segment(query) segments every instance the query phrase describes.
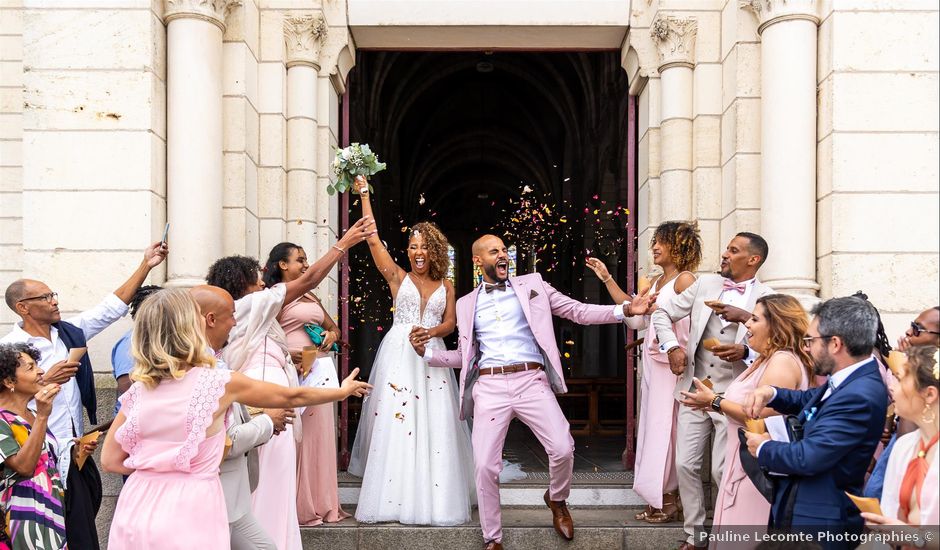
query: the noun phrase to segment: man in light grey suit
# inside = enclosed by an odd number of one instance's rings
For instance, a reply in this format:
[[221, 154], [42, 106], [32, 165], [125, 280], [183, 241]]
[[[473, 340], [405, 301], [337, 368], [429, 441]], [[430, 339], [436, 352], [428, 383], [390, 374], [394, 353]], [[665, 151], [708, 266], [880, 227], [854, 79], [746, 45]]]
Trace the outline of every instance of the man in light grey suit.
[[[220, 478], [225, 496], [231, 534], [231, 549], [236, 550], [251, 550], [255, 549], [276, 550], [276, 545], [257, 522], [251, 512], [251, 492], [256, 488], [258, 481], [258, 462], [257, 447], [265, 443], [273, 436], [281, 432], [294, 414], [292, 409], [265, 409], [263, 413], [252, 418], [245, 406], [234, 402], [227, 413], [228, 430], [227, 453], [220, 467]], [[212, 350], [221, 350], [225, 345], [231, 330], [235, 325], [234, 301], [228, 292], [218, 287], [203, 285], [192, 288], [191, 293], [199, 305], [206, 322], [206, 335]], [[230, 368], [218, 358], [218, 368]]]
[[[752, 233], [739, 233], [731, 240], [722, 256], [720, 274], [703, 275], [687, 289], [652, 314], [652, 319], [662, 351], [667, 351], [671, 370], [679, 377], [675, 389], [675, 398], [681, 401], [680, 391], [696, 391], [691, 378], [710, 379], [717, 396], [711, 407], [717, 411], [705, 413], [686, 407], [680, 407], [677, 420], [676, 451], [677, 476], [684, 515], [684, 528], [687, 538], [679, 550], [695, 549], [693, 541], [694, 527], [703, 525], [706, 515], [701, 470], [710, 435], [714, 433], [711, 463], [713, 481], [719, 485], [724, 461], [727, 423], [720, 411], [720, 396], [728, 386], [757, 356], [745, 343], [746, 329], [744, 324], [749, 318], [758, 298], [774, 291], [756, 279], [756, 273], [767, 257], [768, 247], [764, 238]], [[681, 348], [673, 331], [673, 323], [688, 316], [691, 320], [687, 351]]]

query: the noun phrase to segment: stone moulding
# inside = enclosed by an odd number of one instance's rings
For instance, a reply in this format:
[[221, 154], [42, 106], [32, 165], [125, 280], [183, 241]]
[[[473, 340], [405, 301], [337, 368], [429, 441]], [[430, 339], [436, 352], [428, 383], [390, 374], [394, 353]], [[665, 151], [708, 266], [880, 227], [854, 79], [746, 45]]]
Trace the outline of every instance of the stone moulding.
[[182, 18], [192, 18], [206, 21], [216, 25], [223, 33], [225, 30], [225, 18], [233, 8], [241, 6], [241, 0], [165, 0], [164, 23], [169, 24], [171, 20]]
[[692, 17], [680, 17], [659, 15], [653, 22], [650, 29], [650, 35], [658, 47], [660, 58], [659, 72], [672, 67], [681, 66], [694, 68], [694, 51], [697, 32], [697, 21]]
[[284, 32], [287, 55], [286, 59], [288, 68], [295, 65], [308, 65], [319, 71], [320, 67], [320, 53], [323, 40], [328, 35], [328, 27], [322, 14], [308, 14], [284, 17]]
[[818, 14], [816, 0], [739, 0], [739, 7], [753, 12], [758, 20], [758, 35], [762, 34], [767, 27], [780, 22], [792, 20], [806, 20], [818, 25], [820, 21]]

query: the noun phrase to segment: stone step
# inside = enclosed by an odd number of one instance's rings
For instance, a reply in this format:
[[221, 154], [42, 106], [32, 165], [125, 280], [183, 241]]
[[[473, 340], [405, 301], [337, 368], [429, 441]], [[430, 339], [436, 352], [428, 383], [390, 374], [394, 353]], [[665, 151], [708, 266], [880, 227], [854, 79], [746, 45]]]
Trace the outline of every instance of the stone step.
[[[568, 500], [569, 505], [581, 507], [613, 507], [642, 506], [646, 504], [637, 493], [633, 490], [631, 485], [619, 485], [605, 484], [601, 485], [575, 484], [571, 489]], [[547, 487], [547, 483], [540, 484], [516, 484], [500, 485], [500, 498], [503, 507], [530, 507], [543, 505], [543, 495]], [[340, 503], [344, 505], [354, 505], [358, 503], [359, 491], [359, 484], [341, 484], [339, 488], [339, 495]]]
[[[634, 520], [634, 514], [641, 508], [629, 507], [583, 509], [572, 505], [570, 509], [575, 523], [575, 538], [569, 542], [558, 536], [552, 527], [550, 512], [544, 506], [540, 508], [511, 508], [502, 510], [503, 532], [503, 545], [508, 550], [588, 550], [661, 549], [677, 547], [684, 538], [680, 522], [657, 526]], [[355, 550], [415, 549], [420, 550], [480, 550], [483, 546], [483, 540], [475, 510], [472, 522], [462, 526], [444, 527], [409, 526], [397, 524], [360, 524], [351, 518], [338, 523], [301, 529], [304, 549]]]

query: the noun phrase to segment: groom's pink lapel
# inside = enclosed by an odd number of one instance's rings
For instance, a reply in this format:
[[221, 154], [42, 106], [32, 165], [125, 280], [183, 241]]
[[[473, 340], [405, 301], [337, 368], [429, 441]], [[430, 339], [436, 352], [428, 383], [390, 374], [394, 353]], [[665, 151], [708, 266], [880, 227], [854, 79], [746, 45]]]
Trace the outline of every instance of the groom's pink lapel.
[[531, 317], [530, 304], [529, 305], [530, 296], [529, 289], [526, 283], [526, 280], [521, 278], [510, 278], [509, 280], [513, 291], [514, 291], [521, 305], [526, 318], [530, 326], [533, 326]]
[[[475, 310], [476, 304], [482, 285], [479, 285], [464, 297], [467, 301], [462, 312], [457, 312], [461, 315], [458, 319], [458, 328], [461, 336], [466, 335], [466, 348], [464, 351], [465, 358], [470, 355], [474, 347], [475, 337], [474, 323], [475, 319]], [[464, 366], [468, 367], [471, 365], [467, 364]]]

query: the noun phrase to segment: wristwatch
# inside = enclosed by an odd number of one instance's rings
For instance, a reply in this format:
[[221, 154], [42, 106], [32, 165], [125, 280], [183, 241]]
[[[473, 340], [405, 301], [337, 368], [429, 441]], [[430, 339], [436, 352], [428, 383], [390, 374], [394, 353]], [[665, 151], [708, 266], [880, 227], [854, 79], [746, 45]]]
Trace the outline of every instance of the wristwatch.
[[721, 403], [725, 398], [720, 395], [716, 395], [711, 403], [711, 408], [716, 412], [723, 414], [721, 407]]

